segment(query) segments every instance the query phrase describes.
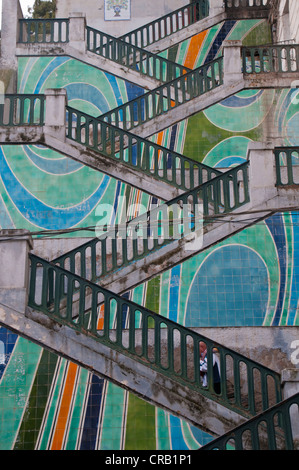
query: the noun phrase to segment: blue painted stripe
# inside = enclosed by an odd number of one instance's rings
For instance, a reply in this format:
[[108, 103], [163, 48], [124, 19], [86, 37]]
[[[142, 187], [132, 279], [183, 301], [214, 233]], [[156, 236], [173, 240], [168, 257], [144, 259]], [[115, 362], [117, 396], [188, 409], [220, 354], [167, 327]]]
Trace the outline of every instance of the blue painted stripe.
[[228, 20], [223, 24], [215, 38], [213, 43], [208, 53], [204, 62], [205, 64], [215, 59], [216, 56], [223, 42], [232, 29], [236, 23], [236, 21], [232, 20]]
[[289, 306], [288, 325], [293, 325], [296, 317], [298, 304], [299, 300], [298, 294], [299, 278], [299, 266], [296, 261], [299, 253], [299, 213], [296, 212], [291, 214], [292, 225], [293, 229], [293, 247], [294, 251], [293, 256], [293, 261], [294, 259], [293, 265], [292, 282], [290, 300]]
[[7, 162], [2, 148], [0, 148], [0, 164], [2, 181], [12, 201], [21, 214], [31, 223], [37, 226], [45, 229], [54, 230], [73, 227], [80, 223], [91, 211], [96, 206], [103, 195], [109, 183], [110, 179], [107, 175], [104, 175], [100, 185], [97, 189], [88, 199], [77, 205], [66, 209], [54, 208], [47, 205], [37, 199], [25, 188], [21, 184], [17, 179], [11, 170]]
[[80, 450], [95, 450], [97, 436], [97, 432], [102, 401], [103, 399], [103, 391], [104, 379], [100, 378], [92, 373], [91, 380], [91, 384], [89, 392], [88, 404], [87, 404], [83, 431], [80, 446]]
[[170, 415], [169, 420], [170, 420], [171, 432], [171, 449], [174, 450], [189, 450], [187, 445], [186, 445], [182, 431], [180, 419], [174, 416]]
[[282, 214], [276, 214], [265, 221], [272, 235], [276, 245], [278, 257], [280, 272], [280, 280], [279, 293], [277, 305], [272, 325], [274, 326], [280, 325], [279, 324], [282, 312], [284, 296], [285, 292], [286, 284], [286, 261], [287, 257], [286, 246], [286, 240], [284, 228], [283, 218]]
[[264, 90], [260, 90], [258, 93], [253, 96], [247, 97], [245, 97], [234, 95], [225, 99], [221, 101], [221, 105], [224, 106], [231, 108], [240, 108], [248, 106], [252, 104], [258, 100], [262, 95]]
[[17, 340], [19, 336], [15, 334], [5, 328], [1, 327], [0, 328], [0, 342], [3, 343], [4, 347], [4, 351], [3, 351], [1, 347], [1, 352], [4, 352], [4, 356], [5, 357], [0, 359], [4, 359], [4, 362], [0, 364], [0, 381], [2, 377], [6, 367], [9, 361]]
[[68, 102], [78, 99], [88, 103], [91, 103], [102, 113], [108, 112], [110, 108], [106, 98], [101, 91], [100, 91], [95, 87], [86, 83], [72, 83], [65, 86], [64, 88], [67, 92]]
[[177, 323], [178, 319], [178, 309], [179, 297], [180, 285], [181, 269], [181, 265], [178, 265], [171, 269], [170, 281], [169, 302], [169, 318]]
[[14, 225], [11, 219], [5, 204], [0, 194], [0, 228], [3, 229], [10, 229], [14, 228]]
[[72, 60], [68, 57], [57, 57], [52, 61], [51, 61], [49, 65], [45, 68], [38, 81], [35, 88], [33, 94], [37, 94], [41, 93], [42, 88], [45, 82], [49, 77], [52, 72], [58, 67], [70, 60]]
[[28, 158], [42, 171], [55, 175], [66, 175], [72, 173], [82, 167], [82, 164], [68, 157], [64, 157], [57, 159], [53, 159], [42, 157], [35, 153], [30, 146], [24, 145], [23, 149]]

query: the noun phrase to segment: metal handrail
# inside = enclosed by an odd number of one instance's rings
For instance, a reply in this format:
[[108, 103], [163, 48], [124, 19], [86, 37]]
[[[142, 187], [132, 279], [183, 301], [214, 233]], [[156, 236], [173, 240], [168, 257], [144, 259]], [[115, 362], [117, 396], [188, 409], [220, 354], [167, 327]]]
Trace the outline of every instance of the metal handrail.
[[198, 186], [133, 219], [121, 226], [114, 226], [108, 231], [53, 260], [58, 265], [94, 282], [98, 281], [106, 276], [123, 268], [138, 260], [142, 259], [176, 240], [181, 240], [192, 235], [198, 238], [200, 243], [203, 232], [203, 227], [213, 221], [213, 217], [233, 211], [249, 202], [248, 175], [248, 161], [229, 170]]
[[[237, 427], [198, 449], [199, 450], [298, 450], [298, 437], [294, 431], [294, 425], [298, 427], [299, 392], [273, 406]], [[295, 407], [293, 417], [291, 407]]]
[[[299, 181], [295, 181], [294, 174], [294, 166], [298, 167], [299, 163], [299, 149], [298, 145], [293, 147], [278, 147], [274, 149], [275, 160], [276, 174], [276, 186], [287, 186], [298, 185]], [[284, 168], [286, 169], [286, 173], [283, 177], [282, 173]], [[294, 157], [296, 160], [296, 166], [294, 163]]]
[[25, 125], [36, 126], [43, 126], [45, 117], [45, 96], [40, 94], [5, 94], [3, 101], [0, 105], [0, 126], [21, 126]]
[[62, 18], [58, 19], [19, 19], [19, 43], [25, 44], [38, 43], [65, 43], [69, 42], [69, 18]]
[[[270, 403], [281, 401], [280, 375], [274, 371], [171, 320], [155, 313], [104, 288], [30, 253], [31, 268], [30, 272], [29, 307], [44, 313], [53, 320], [67, 326], [133, 358], [137, 361], [193, 389], [233, 410], [247, 417], [255, 415], [261, 409], [267, 409]], [[200, 371], [200, 344], [205, 344], [207, 351], [207, 386], [202, 381]], [[221, 390], [216, 392], [213, 376], [214, 353], [218, 355], [221, 384]], [[78, 297], [77, 306], [78, 310], [74, 310], [74, 296]], [[256, 392], [260, 386], [262, 393], [262, 402]], [[88, 292], [91, 297], [91, 303], [86, 305]]]
[[264, 9], [270, 9], [271, 7], [271, 0], [224, 0], [225, 5], [225, 9], [228, 11], [233, 11], [231, 10], [237, 11], [244, 8], [250, 10], [259, 9], [263, 10]]
[[162, 82], [167, 82], [188, 72], [190, 69], [160, 56], [128, 43], [118, 38], [116, 38], [108, 34], [87, 26], [86, 28], [87, 42], [87, 50], [91, 52], [125, 66], [142, 74], [153, 78]]
[[66, 137], [107, 156], [116, 162], [121, 162], [147, 175], [181, 189], [186, 190], [193, 188], [221, 173], [220, 171], [198, 162], [176, 152], [168, 149], [106, 122], [99, 118], [96, 118], [67, 105], [67, 118]]
[[129, 32], [119, 38], [133, 45], [143, 48], [145, 48], [152, 44], [165, 38], [203, 19], [209, 15], [209, 0], [196, 0], [161, 17]]
[[254, 46], [242, 46], [242, 59], [243, 73], [247, 74], [276, 72], [277, 73], [298, 73], [299, 69], [299, 44], [274, 44], [269, 46], [262, 45]]
[[186, 74], [156, 88], [118, 107], [113, 109], [102, 115], [98, 118], [127, 130], [130, 130], [163, 114], [202, 95], [207, 92], [214, 89], [223, 84], [223, 56], [212, 61], [191, 71]]
[[[160, 145], [121, 129], [69, 106], [66, 106], [66, 137], [98, 152], [110, 158], [116, 162], [120, 162], [132, 168], [139, 170], [142, 174], [150, 176], [159, 181], [163, 181], [174, 187], [184, 190], [191, 189], [220, 174], [221, 171], [194, 160]], [[45, 115], [46, 99], [45, 95], [15, 94], [4, 95], [4, 103], [0, 105], [0, 126], [4, 127], [30, 125], [41, 126], [45, 125]]]

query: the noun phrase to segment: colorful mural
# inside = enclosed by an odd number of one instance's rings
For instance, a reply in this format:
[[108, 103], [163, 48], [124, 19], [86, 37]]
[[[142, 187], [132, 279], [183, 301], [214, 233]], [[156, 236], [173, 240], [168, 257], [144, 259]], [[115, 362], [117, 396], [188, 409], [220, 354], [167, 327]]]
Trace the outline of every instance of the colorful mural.
[[[0, 327], [0, 339], [5, 347], [5, 359], [0, 365], [0, 449], [100, 449], [104, 450], [133, 449], [182, 450], [195, 449], [212, 438], [207, 434], [162, 410], [156, 408], [114, 385], [14, 334]], [[126, 294], [134, 301], [187, 326], [225, 326], [298, 325], [299, 259], [298, 213], [286, 213], [274, 216], [239, 233]], [[148, 206], [153, 200], [144, 193], [40, 146], [3, 146], [0, 150], [0, 228], [25, 228], [41, 236], [44, 230], [79, 229], [63, 236], [85, 236], [84, 228], [93, 226], [97, 223], [95, 209], [100, 202], [113, 202], [117, 210], [121, 195], [131, 204], [138, 203]], [[265, 119], [275, 108], [274, 119], [286, 143], [298, 145], [297, 126], [299, 108], [292, 98], [292, 91], [257, 90], [242, 92], [152, 137], [154, 141], [213, 167], [230, 167], [245, 160], [248, 142], [262, 139]], [[47, 88], [66, 88], [70, 103], [75, 107], [96, 116], [143, 93], [139, 86], [130, 84], [109, 74], [66, 57], [49, 57], [27, 58], [19, 58], [18, 89], [19, 93], [41, 93]], [[259, 20], [249, 21], [227, 21], [197, 35], [160, 54], [192, 68], [208, 62], [220, 54], [225, 39], [240, 39], [246, 44], [270, 42], [267, 22]]]

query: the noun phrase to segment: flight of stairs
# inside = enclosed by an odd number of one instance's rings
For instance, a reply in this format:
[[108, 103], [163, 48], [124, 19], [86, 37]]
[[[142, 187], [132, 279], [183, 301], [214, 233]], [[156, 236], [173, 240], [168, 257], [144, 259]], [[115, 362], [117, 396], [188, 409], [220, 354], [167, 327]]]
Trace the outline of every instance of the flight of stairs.
[[[98, 369], [93, 358], [82, 361], [82, 365], [102, 375], [153, 403], [181, 416], [216, 436], [224, 435], [225, 444], [240, 446], [239, 441], [232, 442], [229, 430], [236, 425], [245, 426], [256, 422], [258, 413], [268, 413], [271, 406], [283, 408], [279, 375], [268, 369], [163, 317], [123, 298], [121, 294], [154, 276], [157, 271], [153, 267], [166, 270], [207, 247], [201, 241], [207, 236], [210, 244], [219, 242], [219, 217], [230, 216], [230, 230], [221, 237], [231, 236], [234, 220], [242, 217], [242, 207], [256, 210], [256, 221], [267, 217], [273, 209], [264, 210], [262, 205], [250, 206], [250, 193], [248, 183], [248, 162], [223, 172], [208, 167], [148, 142], [145, 138], [164, 127], [159, 119], [179, 108], [175, 121], [184, 118], [180, 106], [184, 103], [187, 117], [220, 99], [222, 95], [217, 96], [217, 88], [222, 85], [222, 59], [217, 60], [194, 71], [179, 68], [178, 77], [175, 64], [164, 62], [166, 68], [165, 83], [129, 103], [96, 119], [67, 105], [67, 125], [66, 138], [74, 142], [72, 147], [55, 145], [53, 136], [48, 145], [74, 158], [74, 149], [81, 154], [82, 146], [113, 159], [117, 153], [120, 162], [135, 169], [130, 182], [140, 173], [142, 180], [149, 182], [143, 189], [152, 195], [156, 179], [165, 184], [164, 203], [146, 214], [125, 222], [125, 227], [114, 227], [108, 232], [50, 262], [31, 255], [29, 308], [26, 312], [27, 321], [41, 328], [32, 339], [62, 355], [79, 362], [80, 353], [95, 349], [97, 357], [102, 356], [105, 367]], [[145, 63], [152, 65], [160, 59], [137, 46], [120, 49], [121, 40], [106, 36], [104, 49], [89, 40], [89, 51], [105, 54], [112, 44], [118, 44], [118, 49], [114, 49], [114, 59], [140, 73]], [[203, 388], [198, 368], [200, 342], [204, 342], [208, 350], [208, 386]], [[214, 390], [212, 367], [214, 350], [219, 354], [222, 393], [218, 395]], [[238, 12], [248, 5], [248, 0], [241, 0], [239, 11], [234, 0], [226, 0], [226, 14], [238, 16]], [[14, 131], [1, 130], [2, 143], [17, 143], [18, 130], [11, 125]], [[32, 124], [33, 140], [42, 141], [42, 133], [36, 132], [33, 118], [17, 124], [25, 127]], [[285, 429], [280, 420], [276, 420], [279, 445], [292, 446], [281, 434]], [[25, 325], [19, 318], [18, 323], [7, 326], [26, 336]], [[256, 385], [253, 380], [253, 370], [259, 370], [260, 396], [255, 395]], [[286, 80], [269, 84], [262, 76], [265, 86], [289, 86], [291, 75]], [[63, 345], [56, 346], [60, 336], [69, 341], [70, 349], [63, 352]], [[149, 125], [142, 136], [137, 135], [146, 114]], [[270, 432], [263, 430], [261, 439], [265, 441], [275, 432], [273, 423]], [[238, 82], [235, 88], [230, 85], [230, 93], [234, 94], [245, 85]], [[196, 14], [189, 25], [205, 20]], [[129, 46], [137, 35], [123, 37]], [[212, 95], [210, 103], [202, 99], [203, 92]], [[252, 14], [262, 10], [254, 0]], [[29, 106], [22, 100], [20, 116]], [[246, 365], [245, 374], [241, 374], [239, 363]], [[140, 230], [144, 231], [142, 239], [133, 235]], [[93, 155], [87, 153], [86, 161], [80, 160], [86, 165]], [[42, 105], [39, 124], [44, 124]], [[200, 103], [199, 96], [202, 103], [192, 108], [190, 101]], [[101, 33], [88, 30], [94, 38]], [[243, 68], [248, 55], [244, 49]], [[202, 6], [203, 2], [197, 1], [192, 7]], [[41, 54], [42, 49], [36, 48], [33, 54]], [[166, 402], [159, 396], [169, 394]], [[10, 104], [10, 110], [16, 110], [15, 104]], [[154, 126], [150, 120], [159, 117]], [[164, 78], [160, 68], [159, 79]], [[32, 142], [31, 136], [27, 134], [28, 142]], [[14, 119], [11, 111], [10, 124]]]

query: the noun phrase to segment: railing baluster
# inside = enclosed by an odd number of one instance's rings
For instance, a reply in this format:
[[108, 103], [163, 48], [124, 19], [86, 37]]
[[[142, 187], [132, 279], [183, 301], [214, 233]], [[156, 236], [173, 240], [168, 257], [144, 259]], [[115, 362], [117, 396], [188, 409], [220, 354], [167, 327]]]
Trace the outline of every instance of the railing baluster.
[[[299, 172], [299, 147], [296, 146], [292, 147], [279, 147], [274, 150], [275, 159], [276, 177], [276, 186], [290, 186], [294, 185], [298, 186], [299, 182], [298, 175], [295, 182], [294, 173], [295, 168], [298, 169], [297, 175]], [[295, 164], [293, 161], [293, 154], [297, 154], [297, 161]], [[285, 165], [281, 159], [281, 155], [285, 155]], [[286, 173], [286, 178], [282, 176], [282, 173]]]
[[[23, 44], [36, 43], [65, 43], [69, 42], [69, 18], [62, 18], [60, 19], [19, 19], [20, 29], [19, 42]], [[55, 39], [55, 27], [59, 28], [58, 29], [57, 39]], [[63, 25], [65, 28], [65, 37], [63, 37], [62, 30]], [[26, 37], [24, 37], [24, 32], [26, 26], [27, 32]]]
[[[94, 47], [98, 39], [94, 39], [94, 43], [92, 47], [89, 40], [87, 40], [87, 50], [110, 59], [134, 70], [138, 70], [142, 74], [147, 75], [161, 81], [168, 81], [168, 77], [173, 75], [173, 70], [174, 64], [167, 59], [140, 48], [135, 45], [127, 43], [121, 39], [111, 36], [88, 26], [86, 27], [88, 39], [92, 31], [95, 37], [100, 39], [100, 46]], [[180, 74], [190, 70], [179, 64], [175, 64]], [[104, 40], [106, 44], [105, 48], [101, 47]], [[163, 71], [165, 67], [165, 77]]]
[[42, 126], [44, 123], [45, 104], [45, 99], [44, 95], [14, 94], [15, 95], [6, 94], [4, 103], [1, 106], [0, 125], [5, 127], [26, 125], [35, 126]]
[[[274, 44], [273, 45], [254, 47], [242, 47], [243, 73], [247, 74], [276, 72], [285, 73], [296, 72], [299, 66], [297, 53], [292, 55], [293, 50], [297, 51], [299, 45]], [[250, 63], [246, 62], [250, 57]], [[283, 56], [283, 52], [285, 53], [285, 57]], [[292, 66], [293, 61], [295, 65]], [[248, 67], [245, 67], [247, 63]]]

